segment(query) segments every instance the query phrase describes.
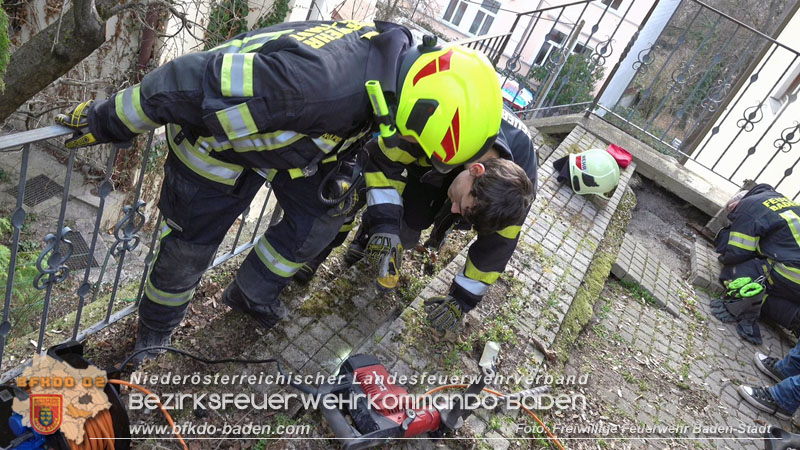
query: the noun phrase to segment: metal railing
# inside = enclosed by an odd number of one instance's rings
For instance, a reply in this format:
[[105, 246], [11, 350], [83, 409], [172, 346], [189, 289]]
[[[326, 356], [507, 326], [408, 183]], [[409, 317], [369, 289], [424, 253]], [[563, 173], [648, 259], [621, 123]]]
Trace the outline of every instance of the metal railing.
[[[624, 11], [609, 12], [612, 2], [581, 1], [517, 14], [510, 31], [458, 42], [486, 53], [494, 63], [504, 89], [504, 99], [523, 120], [578, 113], [595, 114], [683, 164], [741, 186], [748, 179], [772, 184], [796, 200], [800, 194], [800, 184], [789, 183], [800, 158], [789, 153], [800, 140], [800, 125], [788, 120], [799, 91], [797, 81], [784, 92], [779, 92], [790, 76], [797, 77], [800, 52], [770, 36], [777, 34], [798, 9], [787, 1], [784, 16], [766, 17], [769, 29], [761, 31], [698, 0], [631, 0]], [[510, 50], [511, 36], [520, 36], [516, 48]], [[522, 34], [517, 29], [528, 22]], [[641, 17], [630, 17], [643, 11]]]
[[[6, 220], [5, 242], [0, 242], [0, 277], [4, 276], [3, 313], [0, 331], [0, 379], [6, 380], [21, 371], [21, 365], [34, 351], [38, 353], [49, 346], [72, 339], [80, 340], [116, 322], [136, 310], [140, 301], [148, 271], [154, 259], [160, 230], [161, 214], [152, 214], [148, 219], [143, 212], [146, 204], [141, 195], [154, 138], [152, 131], [148, 136], [135, 186], [127, 195], [111, 234], [105, 254], [100, 254], [102, 230], [101, 224], [114, 188], [113, 181], [118, 174], [115, 165], [120, 148], [114, 147], [107, 160], [103, 179], [96, 187], [98, 202], [92, 230], [73, 230], [68, 222], [76, 223], [86, 217], [72, 217], [70, 211], [79, 209], [80, 200], [71, 195], [70, 188], [76, 176], [75, 163], [79, 150], [68, 150], [63, 168], [63, 178], [57, 217], [54, 223], [44, 224], [40, 212], [37, 218], [25, 208], [31, 198], [26, 188], [33, 177], [29, 174], [33, 155], [38, 159], [44, 158], [44, 151], [35, 144], [72, 134], [71, 130], [58, 125], [35, 130], [0, 136], [0, 154], [21, 153], [16, 185], [9, 192], [16, 192], [15, 205]], [[222, 244], [210, 269], [251, 248], [268, 224], [264, 219], [272, 192], [270, 188], [262, 203], [250, 205], [258, 212], [254, 227], [248, 219], [250, 207], [244, 210], [231, 242]], [[25, 235], [45, 229], [51, 230], [44, 238], [44, 249], [31, 248], [35, 240], [26, 240]], [[76, 254], [75, 238], [83, 239], [78, 233], [91, 231], [91, 242], [82, 254]], [[77, 259], [88, 261], [80, 275], [69, 267]], [[150, 245], [143, 259], [135, 254], [145, 238]], [[271, 214], [270, 224], [278, 218], [281, 209], [276, 205]], [[7, 260], [3, 258], [2, 248], [7, 248]], [[86, 321], [87, 308], [92, 308], [92, 313]], [[51, 164], [46, 173], [53, 177]], [[103, 259], [102, 266], [92, 263]], [[29, 211], [38, 209], [27, 205]]]

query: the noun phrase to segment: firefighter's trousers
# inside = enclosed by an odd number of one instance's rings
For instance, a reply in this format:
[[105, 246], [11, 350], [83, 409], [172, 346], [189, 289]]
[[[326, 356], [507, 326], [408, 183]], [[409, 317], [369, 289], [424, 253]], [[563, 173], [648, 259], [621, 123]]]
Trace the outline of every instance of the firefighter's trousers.
[[[252, 170], [242, 173], [234, 190], [227, 192], [189, 173], [179, 160], [171, 155], [166, 165], [159, 206], [165, 218], [157, 254], [147, 281], [145, 292], [139, 310], [140, 320], [151, 329], [165, 332], [172, 331], [182, 321], [201, 275], [212, 263], [216, 250], [236, 218], [245, 210], [266, 180]], [[294, 274], [302, 265], [320, 252], [335, 237], [346, 217], [332, 217], [326, 213], [330, 208], [318, 200], [317, 189], [325, 173], [324, 164], [315, 175], [305, 178], [291, 179], [287, 171], [279, 171], [272, 180], [271, 187], [284, 212], [281, 221], [269, 227], [265, 234], [260, 237], [236, 273], [236, 282], [251, 304], [268, 305], [278, 301], [279, 294]]]

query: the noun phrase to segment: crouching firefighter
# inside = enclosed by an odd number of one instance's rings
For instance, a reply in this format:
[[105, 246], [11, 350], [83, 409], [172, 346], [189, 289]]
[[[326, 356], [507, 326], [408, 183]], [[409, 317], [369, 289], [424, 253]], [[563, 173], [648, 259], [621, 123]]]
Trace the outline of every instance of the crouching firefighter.
[[[476, 229], [478, 237], [470, 247], [466, 265], [454, 278], [447, 296], [429, 298], [426, 307], [430, 324], [441, 330], [453, 329], [460, 325], [463, 317], [477, 305], [492, 284], [498, 279], [516, 248], [521, 228], [535, 196], [537, 181], [537, 155], [528, 128], [511, 112], [504, 109], [499, 133], [493, 147], [478, 160], [445, 174], [434, 170], [424, 161], [413, 156], [421, 151], [415, 145], [403, 142], [393, 150], [395, 157], [414, 163], [408, 169], [405, 179], [395, 181], [402, 190], [403, 218], [400, 240], [403, 248], [415, 248], [423, 231], [434, 224], [434, 229], [425, 244], [438, 250], [443, 242], [447, 233], [454, 228]], [[367, 252], [371, 235], [375, 234], [370, 211], [366, 212], [357, 233], [345, 254], [345, 264], [351, 265], [362, 259]], [[335, 240], [321, 254], [305, 265], [294, 278], [306, 283], [333, 249], [343, 243], [352, 225], [342, 230]], [[385, 145], [380, 140], [367, 145]]]
[[717, 318], [725, 322], [737, 322], [737, 330], [744, 339], [757, 344], [761, 343], [760, 332], [756, 320], [760, 317], [765, 317], [796, 333], [800, 332], [800, 205], [779, 194], [770, 185], [760, 184], [747, 191], [738, 193], [727, 204], [728, 218], [732, 223], [717, 234], [715, 241], [719, 259], [724, 265], [719, 277], [720, 281], [726, 288], [726, 294], [722, 300], [716, 299], [712, 301], [712, 311]]
[[[412, 34], [403, 26], [382, 22], [372, 24], [345, 21], [288, 23], [241, 34], [209, 51], [183, 55], [148, 74], [140, 84], [124, 90], [106, 100], [82, 103], [56, 121], [79, 131], [66, 145], [71, 148], [107, 142], [128, 142], [136, 135], [165, 125], [169, 151], [159, 206], [165, 218], [157, 255], [150, 272], [139, 311], [136, 348], [165, 345], [184, 316], [200, 278], [232, 223], [246, 208], [267, 179], [284, 211], [284, 218], [261, 237], [223, 293], [223, 303], [250, 315], [264, 330], [273, 327], [287, 314], [278, 295], [303, 263], [318, 254], [334, 237], [346, 219], [339, 206], [332, 206], [317, 195], [324, 179], [353, 148], [379, 124], [406, 139], [418, 142], [426, 158], [438, 158], [445, 167], [468, 160], [492, 145], [499, 128], [502, 102], [493, 67], [483, 54], [457, 46], [440, 48], [430, 39], [422, 46], [412, 46]], [[381, 213], [388, 234], [399, 232], [401, 210], [385, 209]], [[379, 262], [388, 258], [391, 243], [372, 245]], [[379, 170], [396, 171], [397, 162], [377, 154]], [[378, 118], [371, 107], [378, 99], [390, 110]], [[452, 129], [469, 130], [454, 138]], [[379, 87], [368, 96], [367, 85]], [[389, 191], [382, 198], [392, 200]]]

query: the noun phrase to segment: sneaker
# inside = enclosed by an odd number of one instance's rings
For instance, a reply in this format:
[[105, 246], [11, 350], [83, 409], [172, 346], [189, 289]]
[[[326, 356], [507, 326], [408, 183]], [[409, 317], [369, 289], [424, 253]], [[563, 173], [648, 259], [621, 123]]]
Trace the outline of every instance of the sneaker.
[[776, 366], [779, 360], [774, 357], [770, 357], [759, 352], [755, 352], [754, 359], [755, 365], [765, 374], [775, 381], [780, 382], [786, 378], [780, 370]]
[[755, 408], [773, 415], [784, 420], [791, 420], [793, 413], [780, 407], [766, 387], [740, 385], [737, 390], [741, 397], [748, 403]]

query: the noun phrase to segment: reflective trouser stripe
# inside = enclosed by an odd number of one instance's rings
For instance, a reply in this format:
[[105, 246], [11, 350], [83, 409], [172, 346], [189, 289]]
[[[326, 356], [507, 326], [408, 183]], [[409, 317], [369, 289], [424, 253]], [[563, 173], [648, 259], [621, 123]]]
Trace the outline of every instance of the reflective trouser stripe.
[[228, 53], [223, 56], [220, 78], [221, 82], [221, 92], [223, 96], [232, 97], [253, 97], [253, 64], [255, 53], [250, 53], [246, 54], [240, 53]]
[[216, 115], [228, 139], [233, 140], [257, 133], [258, 129], [246, 103], [243, 103], [217, 112]]
[[212, 52], [233, 53], [244, 53], [256, 50], [266, 43], [279, 37], [282, 35], [292, 33], [294, 29], [288, 29], [275, 32], [262, 33], [241, 39], [229, 41], [211, 49]]
[[303, 264], [291, 261], [282, 256], [272, 247], [263, 235], [259, 240], [255, 248], [256, 254], [264, 265], [272, 272], [282, 277], [287, 278], [293, 276]]
[[800, 247], [800, 217], [793, 211], [789, 210], [779, 214], [785, 220], [786, 220], [792, 234], [798, 246]]
[[[153, 286], [149, 273], [144, 293], [150, 300], [156, 303], [167, 306], [180, 306], [192, 299], [195, 288], [179, 293], [167, 293]], [[158, 247], [153, 261], [157, 261], [161, 248], [161, 241], [172, 232], [172, 228], [167, 224], [166, 220], [162, 220], [161, 226], [161, 230]]]
[[147, 297], [154, 302], [166, 306], [179, 306], [186, 303], [192, 299], [195, 289], [193, 288], [188, 291], [177, 293], [168, 293], [154, 287], [149, 277], [144, 292]]
[[794, 268], [781, 263], [775, 262], [773, 266], [776, 272], [785, 278], [797, 284], [800, 284], [800, 269]]
[[516, 239], [519, 235], [521, 230], [521, 226], [517, 225], [512, 225], [498, 231], [497, 232], [499, 235], [507, 239]]
[[406, 183], [401, 181], [389, 179], [381, 172], [367, 172], [365, 175], [365, 183], [370, 188], [394, 188], [398, 193], [402, 194]]
[[197, 174], [216, 182], [228, 185], [234, 185], [237, 179], [243, 170], [241, 166], [227, 163], [212, 158], [200, 150], [206, 146], [200, 146], [199, 148], [191, 147], [185, 138], [178, 144], [174, 144], [174, 136], [180, 132], [180, 127], [170, 123], [167, 127], [169, 140], [176, 155], [185, 165]]
[[759, 242], [759, 238], [747, 235], [743, 233], [737, 232], [730, 232], [728, 244], [745, 250], [752, 251], [756, 251], [756, 248]]
[[132, 133], [140, 134], [152, 130], [160, 126], [160, 125], [149, 118], [144, 112], [141, 107], [140, 84], [119, 92], [115, 96], [115, 111], [117, 116]]
[[354, 227], [355, 223], [354, 221], [352, 222], [346, 223], [341, 227], [339, 231], [342, 232], [348, 232], [352, 230]]
[[401, 206], [403, 205], [402, 197], [400, 195], [395, 189], [377, 189], [373, 188], [368, 191], [367, 196], [367, 205], [372, 206], [380, 204], [393, 204]]

